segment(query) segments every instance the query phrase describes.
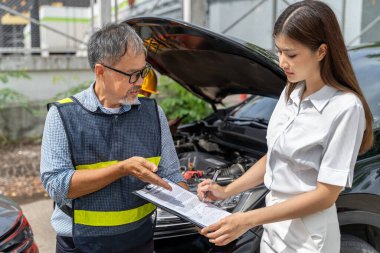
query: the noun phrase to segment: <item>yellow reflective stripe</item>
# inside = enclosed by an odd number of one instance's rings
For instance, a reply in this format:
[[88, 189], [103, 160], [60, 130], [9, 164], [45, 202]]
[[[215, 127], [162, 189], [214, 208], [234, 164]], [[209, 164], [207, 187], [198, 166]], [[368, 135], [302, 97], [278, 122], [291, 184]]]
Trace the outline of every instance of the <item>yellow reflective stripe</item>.
[[73, 101], [71, 98], [66, 98], [62, 99], [56, 102], [62, 104], [74, 102]]
[[101, 212], [97, 211], [77, 210], [74, 210], [74, 223], [79, 224], [90, 226], [116, 226], [123, 225], [135, 222], [145, 217], [155, 210], [157, 207], [150, 203], [141, 206], [133, 209], [122, 211], [105, 211]]
[[161, 156], [156, 156], [158, 157], [154, 157], [146, 158], [148, 161], [153, 163], [157, 166], [158, 166], [160, 162]]
[[119, 161], [116, 160], [114, 161], [101, 162], [93, 164], [79, 165], [75, 167], [77, 171], [78, 170], [80, 170], [87, 169], [85, 170], [97, 169], [104, 168], [110, 166], [119, 162]]
[[138, 94], [138, 97], [146, 97], [142, 94]]
[[[77, 170], [81, 170], [85, 169], [87, 170], [104, 168], [110, 166], [119, 162], [119, 161], [116, 160], [114, 161], [101, 162], [93, 164], [78, 165], [74, 168]], [[159, 156], [155, 157], [145, 158], [147, 160], [153, 163], [157, 166], [159, 165], [161, 157]]]

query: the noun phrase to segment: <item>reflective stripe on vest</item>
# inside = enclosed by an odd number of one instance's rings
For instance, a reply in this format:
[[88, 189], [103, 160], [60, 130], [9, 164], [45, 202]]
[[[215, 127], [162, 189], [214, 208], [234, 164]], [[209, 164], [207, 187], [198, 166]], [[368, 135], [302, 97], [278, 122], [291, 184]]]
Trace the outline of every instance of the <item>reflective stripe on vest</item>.
[[133, 209], [122, 211], [112, 211], [102, 212], [96, 211], [78, 210], [74, 210], [74, 219], [75, 223], [84, 225], [93, 226], [116, 226], [123, 225], [138, 221], [153, 212], [157, 208], [153, 204], [149, 203], [144, 205]]
[[[156, 206], [150, 203], [132, 209], [120, 211], [100, 211], [78, 210], [74, 210], [74, 220], [76, 224], [79, 224], [91, 226], [118, 226], [128, 224], [139, 220], [145, 217], [151, 213], [156, 209]], [[105, 162], [101, 162], [93, 164], [81, 165], [76, 166], [76, 170], [89, 170], [96, 169], [105, 168], [114, 164], [118, 163], [120, 161], [109, 161]], [[161, 158], [160, 156], [147, 158], [145, 159], [153, 163], [158, 166]]]
[[73, 102], [74, 101], [70, 98], [66, 98], [62, 99], [58, 101], [55, 101], [60, 104], [64, 104]]
[[[101, 162], [93, 164], [79, 165], [75, 167], [76, 170], [80, 170], [87, 169], [87, 170], [104, 168], [115, 164], [119, 162], [119, 161], [116, 160], [114, 161]], [[161, 157], [159, 156], [156, 157], [144, 158], [150, 162], [154, 163], [157, 167], [159, 165]]]

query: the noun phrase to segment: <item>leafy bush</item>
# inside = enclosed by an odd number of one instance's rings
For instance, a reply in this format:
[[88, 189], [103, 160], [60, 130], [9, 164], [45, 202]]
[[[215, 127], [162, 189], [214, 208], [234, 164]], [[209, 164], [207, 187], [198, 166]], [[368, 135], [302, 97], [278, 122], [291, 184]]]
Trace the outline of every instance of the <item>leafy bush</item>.
[[0, 89], [0, 108], [4, 108], [11, 103], [16, 103], [22, 106], [23, 107], [28, 108], [28, 105], [27, 98], [22, 94], [9, 88], [2, 88], [4, 89]]
[[195, 97], [194, 95], [177, 83], [168, 77], [164, 76], [160, 76], [159, 81], [159, 91], [160, 93], [157, 97], [158, 103], [163, 109], [168, 119], [180, 118], [186, 115], [188, 116], [181, 123], [188, 123], [194, 121], [199, 120], [209, 115], [212, 111], [209, 104], [208, 104], [199, 98]]
[[31, 79], [29, 75], [24, 71], [10, 71], [12, 72], [8, 72], [0, 73], [0, 82], [5, 83], [7, 83], [8, 82], [10, 77], [16, 78], [20, 78]]
[[[27, 99], [24, 95], [19, 92], [16, 91], [9, 88], [1, 88], [0, 91], [0, 108], [4, 108], [7, 105], [11, 103], [19, 104], [24, 107], [28, 109], [28, 103]], [[9, 78], [18, 78], [31, 79], [29, 75], [26, 72], [22, 71], [12, 71], [10, 72], [6, 72], [0, 73], [0, 83], [4, 83], [5, 84], [9, 82]]]

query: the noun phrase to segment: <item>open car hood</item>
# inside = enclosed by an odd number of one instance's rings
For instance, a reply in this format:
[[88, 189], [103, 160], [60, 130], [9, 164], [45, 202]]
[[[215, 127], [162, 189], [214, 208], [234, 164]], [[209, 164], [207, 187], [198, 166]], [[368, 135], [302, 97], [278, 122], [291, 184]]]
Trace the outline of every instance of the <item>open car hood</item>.
[[269, 52], [252, 44], [233, 38], [218, 34], [192, 24], [170, 18], [152, 17], [137, 17], [124, 21], [133, 27], [143, 40], [148, 51], [147, 60], [158, 72], [168, 76], [199, 97], [212, 104], [220, 103], [222, 99], [231, 94], [252, 94], [273, 97], [279, 96], [286, 82], [286, 77], [278, 65], [276, 56]]

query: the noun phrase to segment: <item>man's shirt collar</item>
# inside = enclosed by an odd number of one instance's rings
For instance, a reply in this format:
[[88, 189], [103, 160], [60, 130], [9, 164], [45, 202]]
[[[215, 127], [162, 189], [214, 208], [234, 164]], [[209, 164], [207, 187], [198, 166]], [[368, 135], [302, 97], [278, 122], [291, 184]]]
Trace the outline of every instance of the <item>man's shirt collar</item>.
[[[92, 112], [101, 111], [108, 114], [111, 114], [101, 103], [96, 95], [94, 89], [95, 85], [94, 81], [89, 88], [84, 91], [84, 94], [82, 103], [85, 108]], [[122, 105], [120, 109], [119, 113], [127, 112], [131, 109], [131, 105]], [[138, 98], [135, 103], [132, 105], [137, 105], [138, 109], [139, 108], [141, 104]]]

